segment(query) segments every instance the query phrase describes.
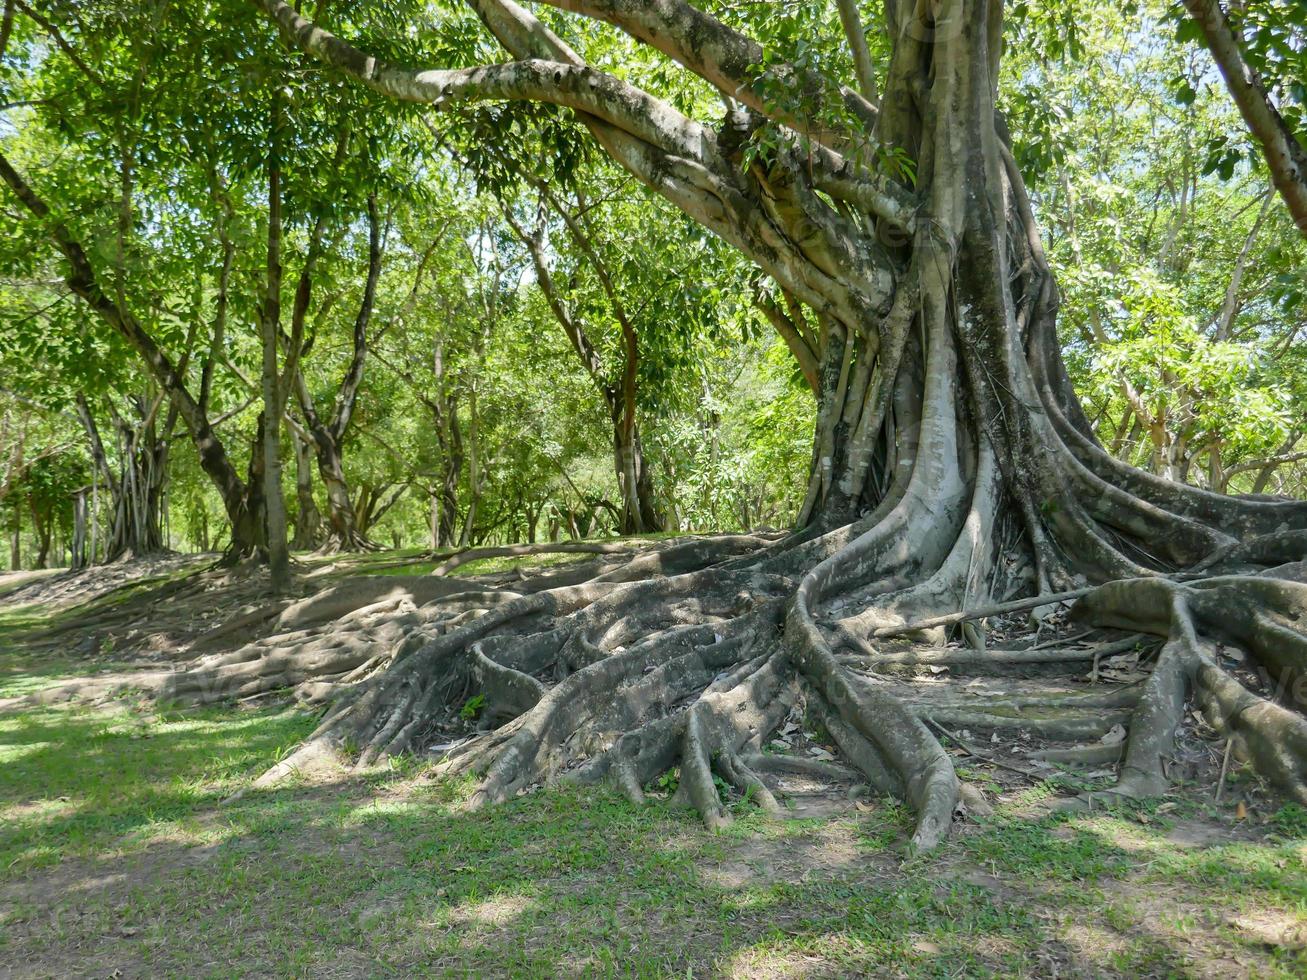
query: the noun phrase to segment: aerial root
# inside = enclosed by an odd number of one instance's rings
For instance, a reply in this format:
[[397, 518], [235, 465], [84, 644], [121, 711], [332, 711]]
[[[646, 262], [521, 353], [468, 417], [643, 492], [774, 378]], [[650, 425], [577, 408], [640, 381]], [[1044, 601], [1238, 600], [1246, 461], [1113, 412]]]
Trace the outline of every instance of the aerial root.
[[879, 795], [891, 795], [902, 799], [906, 797], [904, 782], [899, 772], [890, 765], [876, 743], [854, 727], [809, 684], [805, 684], [809, 705], [813, 707], [821, 723], [842, 755], [850, 761]]

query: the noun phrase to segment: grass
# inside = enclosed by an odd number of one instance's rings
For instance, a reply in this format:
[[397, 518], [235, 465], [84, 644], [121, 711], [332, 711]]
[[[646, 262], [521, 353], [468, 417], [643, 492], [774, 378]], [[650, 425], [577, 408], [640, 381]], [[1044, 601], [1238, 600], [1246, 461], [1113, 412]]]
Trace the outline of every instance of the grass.
[[[709, 834], [690, 813], [659, 802], [640, 808], [605, 790], [549, 789], [476, 814], [464, 812], [467, 784], [436, 781], [412, 759], [372, 773], [249, 793], [234, 805], [217, 804], [279, 758], [314, 725], [311, 716], [286, 707], [153, 711], [123, 701], [105, 709], [45, 708], [0, 716], [0, 964], [14, 975], [285, 976], [795, 976], [1302, 975], [1307, 968], [1307, 811], [1292, 804], [1241, 823], [1197, 795], [1166, 804], [1070, 816], [1029, 817], [1046, 786], [1005, 798], [993, 816], [965, 823], [939, 854], [904, 860], [911, 813], [890, 800], [831, 819], [768, 822], [744, 808], [726, 831]], [[14, 628], [0, 634], [0, 663], [11, 689], [45, 668], [17, 651]]]

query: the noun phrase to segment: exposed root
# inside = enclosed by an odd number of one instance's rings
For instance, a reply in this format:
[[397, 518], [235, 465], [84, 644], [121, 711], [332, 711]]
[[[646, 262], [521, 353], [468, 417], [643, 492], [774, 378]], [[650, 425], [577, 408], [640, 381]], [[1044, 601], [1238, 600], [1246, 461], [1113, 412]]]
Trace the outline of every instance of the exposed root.
[[[1296, 627], [1307, 618], [1307, 584], [1280, 579], [1236, 575], [1182, 585], [1160, 580], [1109, 583], [1082, 600], [1078, 613], [1099, 622], [1147, 630], [1168, 638], [1131, 718], [1129, 740], [1115, 794], [1126, 798], [1159, 795], [1168, 785], [1166, 764], [1188, 695], [1192, 692], [1209, 725], [1233, 740], [1238, 754], [1293, 798], [1307, 803], [1307, 720], [1299, 713], [1307, 701], [1307, 637]], [[1268, 695], [1253, 693], [1220, 664], [1217, 641], [1234, 644], [1254, 658]]]
[[[779, 573], [776, 547], [753, 537], [698, 539], [654, 548], [578, 575], [573, 565], [503, 587], [501, 580], [374, 576], [348, 580], [304, 599], [254, 608], [199, 639], [194, 649], [208, 651], [250, 631], [272, 631], [232, 651], [207, 652], [181, 670], [136, 672], [63, 685], [28, 700], [95, 699], [135, 689], [162, 699], [198, 702], [259, 697], [284, 689], [327, 709], [311, 738], [254, 784], [269, 786], [294, 773], [341, 762], [365, 768], [399, 752], [429, 752], [441, 774], [474, 773], [481, 779], [470, 808], [498, 802], [559, 779], [588, 783], [609, 779], [637, 802], [676, 771], [674, 800], [694, 808], [714, 829], [731, 822], [730, 797], [777, 816], [786, 813], [785, 776], [903, 798], [917, 811], [913, 847], [926, 851], [945, 837], [961, 802], [974, 812], [984, 799], [967, 799], [938, 731], [980, 763], [1039, 778], [1027, 760], [1095, 767], [1123, 762], [1115, 794], [1134, 797], [1164, 792], [1171, 741], [1190, 694], [1214, 728], [1232, 739], [1237, 753], [1296, 798], [1307, 801], [1307, 723], [1301, 715], [1307, 647], [1301, 632], [1307, 585], [1262, 575], [1179, 581], [1155, 577], [1078, 590], [1077, 615], [1101, 628], [1071, 633], [1056, 615], [1045, 642], [1030, 641], [1024, 613], [1071, 597], [1063, 593], [967, 605], [960, 611], [911, 616], [885, 632], [900, 637], [984, 617], [1001, 646], [883, 649], [848, 628], [859, 616], [819, 621], [812, 610], [857, 593], [884, 604], [904, 591], [876, 592], [858, 584], [871, 575], [889, 583], [879, 522], [839, 543], [798, 581]], [[793, 755], [772, 738], [801, 705], [838, 758]], [[1255, 692], [1224, 666], [1220, 642], [1247, 653], [1275, 693]], [[1001, 751], [973, 749], [973, 731]], [[905, 492], [898, 506], [915, 509], [922, 499]], [[1023, 755], [1003, 761], [1003, 746], [1020, 747]], [[952, 671], [976, 678], [960, 690]], [[1149, 652], [1155, 635], [1166, 640], [1154, 659]], [[936, 557], [946, 569], [956, 548]]]

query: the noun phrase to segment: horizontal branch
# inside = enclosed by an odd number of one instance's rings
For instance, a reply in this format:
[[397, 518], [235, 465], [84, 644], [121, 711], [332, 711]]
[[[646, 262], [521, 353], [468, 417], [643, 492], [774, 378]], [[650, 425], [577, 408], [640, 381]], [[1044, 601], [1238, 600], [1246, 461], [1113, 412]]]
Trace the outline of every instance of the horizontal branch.
[[407, 69], [393, 66], [365, 53], [303, 17], [282, 0], [252, 0], [277, 22], [289, 43], [348, 76], [393, 99], [439, 107], [462, 101], [524, 100], [565, 106], [590, 115], [659, 148], [718, 168], [726, 166], [719, 159], [715, 133], [638, 88], [587, 66], [535, 58], [465, 69]]

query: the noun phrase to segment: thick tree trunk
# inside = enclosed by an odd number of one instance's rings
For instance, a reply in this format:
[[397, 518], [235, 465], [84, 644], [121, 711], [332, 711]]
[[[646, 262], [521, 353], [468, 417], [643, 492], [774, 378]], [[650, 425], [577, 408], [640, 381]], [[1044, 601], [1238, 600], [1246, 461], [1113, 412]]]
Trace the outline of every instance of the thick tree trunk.
[[110, 408], [117, 437], [118, 472], [110, 468], [94, 417], [84, 399], [78, 404], [78, 415], [87, 434], [93, 462], [109, 486], [112, 517], [105, 554], [106, 561], [125, 556], [145, 556], [165, 551], [162, 515], [162, 507], [167, 484], [169, 443], [176, 416], [170, 408], [160, 435], [155, 419], [161, 402], [139, 395], [132, 398], [135, 422], [124, 418]]
[[320, 430], [313, 432], [318, 472], [326, 492], [327, 501], [328, 547], [333, 550], [357, 551], [367, 543], [358, 529], [354, 507], [344, 469], [343, 462], [338, 443], [331, 438], [319, 438]]
[[663, 525], [655, 504], [653, 482], [643, 451], [638, 428], [625, 425], [624, 420], [620, 418], [614, 422], [614, 469], [622, 501], [620, 532], [626, 535], [660, 531]]

